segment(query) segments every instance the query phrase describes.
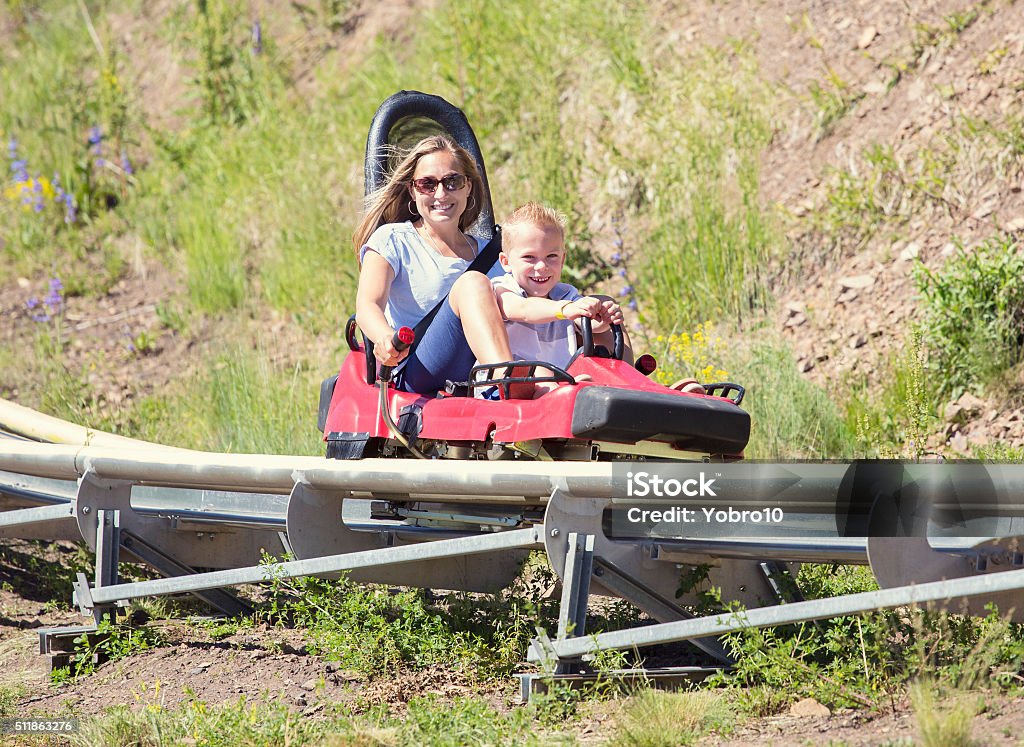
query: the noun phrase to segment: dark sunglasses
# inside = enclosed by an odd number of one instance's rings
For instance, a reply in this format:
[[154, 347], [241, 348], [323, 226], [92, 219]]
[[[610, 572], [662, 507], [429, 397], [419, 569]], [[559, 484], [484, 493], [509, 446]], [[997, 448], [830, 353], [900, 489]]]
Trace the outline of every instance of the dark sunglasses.
[[458, 191], [464, 188], [467, 182], [467, 177], [462, 174], [455, 173], [446, 176], [439, 180], [432, 177], [428, 177], [412, 180], [413, 185], [417, 191], [424, 195], [434, 195], [438, 184], [441, 184], [446, 192], [450, 193]]

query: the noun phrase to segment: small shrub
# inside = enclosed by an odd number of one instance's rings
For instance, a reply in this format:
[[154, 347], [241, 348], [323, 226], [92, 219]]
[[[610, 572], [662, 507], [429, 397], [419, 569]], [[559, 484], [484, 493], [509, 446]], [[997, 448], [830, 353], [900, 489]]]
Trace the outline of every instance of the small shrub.
[[931, 354], [929, 369], [941, 393], [948, 396], [986, 384], [1003, 371], [1021, 361], [1024, 343], [1024, 255], [1016, 239], [1008, 235], [996, 236], [970, 252], [962, 248], [941, 270], [933, 272], [922, 264], [917, 265], [915, 279], [923, 300], [923, 317], [919, 328]]
[[83, 635], [75, 639], [75, 656], [71, 665], [54, 670], [51, 674], [52, 680], [57, 684], [93, 674], [100, 663], [117, 661], [137, 653], [163, 644], [165, 639], [162, 633], [154, 628], [140, 627], [112, 622], [109, 617], [104, 617], [94, 633]]

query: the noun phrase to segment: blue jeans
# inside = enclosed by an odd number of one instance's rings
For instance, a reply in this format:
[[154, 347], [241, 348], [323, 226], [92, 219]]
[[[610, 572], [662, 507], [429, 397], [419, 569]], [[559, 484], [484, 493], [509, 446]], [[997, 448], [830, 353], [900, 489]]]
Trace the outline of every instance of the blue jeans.
[[444, 389], [447, 380], [466, 381], [476, 359], [467, 342], [461, 322], [446, 299], [403, 368], [399, 373], [397, 386], [404, 391], [428, 394]]

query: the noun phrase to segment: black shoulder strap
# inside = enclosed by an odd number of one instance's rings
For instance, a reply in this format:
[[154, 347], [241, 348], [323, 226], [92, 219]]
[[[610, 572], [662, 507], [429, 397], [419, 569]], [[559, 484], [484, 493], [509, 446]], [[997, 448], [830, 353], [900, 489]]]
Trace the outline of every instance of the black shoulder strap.
[[[497, 260], [501, 247], [501, 226], [495, 225], [494, 235], [474, 259], [465, 272], [476, 271], [485, 274]], [[448, 293], [414, 326], [415, 339], [410, 352], [410, 356], [418, 345], [427, 329], [442, 306], [447, 301]]]

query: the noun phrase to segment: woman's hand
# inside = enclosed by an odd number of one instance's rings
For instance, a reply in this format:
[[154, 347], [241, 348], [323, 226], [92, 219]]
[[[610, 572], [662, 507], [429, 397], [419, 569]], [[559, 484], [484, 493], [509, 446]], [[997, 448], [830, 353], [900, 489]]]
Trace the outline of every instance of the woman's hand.
[[400, 351], [396, 349], [393, 343], [393, 338], [395, 334], [395, 330], [389, 328], [386, 334], [374, 342], [374, 354], [379, 363], [383, 366], [393, 367], [409, 355], [409, 349], [405, 348]]

